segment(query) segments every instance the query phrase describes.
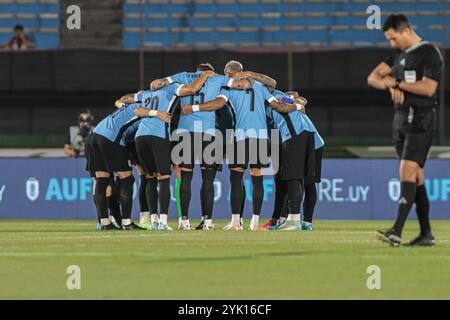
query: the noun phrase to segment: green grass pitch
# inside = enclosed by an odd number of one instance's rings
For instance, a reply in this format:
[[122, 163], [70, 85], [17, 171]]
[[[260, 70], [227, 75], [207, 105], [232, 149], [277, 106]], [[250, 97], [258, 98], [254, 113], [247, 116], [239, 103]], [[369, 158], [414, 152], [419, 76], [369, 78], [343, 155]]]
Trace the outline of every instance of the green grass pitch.
[[[450, 221], [434, 221], [433, 226], [437, 244], [435, 248], [393, 248], [376, 240], [374, 229], [388, 227], [392, 223], [384, 221], [317, 221], [315, 225], [321, 230], [310, 232], [277, 231], [273, 232], [228, 232], [220, 230], [226, 221], [217, 222], [218, 230], [210, 232], [194, 231], [99, 232], [94, 230], [96, 224], [91, 221], [0, 221], [0, 299], [247, 299], [450, 299]], [[69, 290], [66, 286], [67, 275], [66, 270], [69, 265], [78, 265], [81, 270], [81, 290]], [[381, 267], [381, 290], [368, 290], [366, 283], [369, 276], [367, 269], [371, 264]], [[418, 233], [417, 222], [409, 221], [403, 239], [411, 239]]]

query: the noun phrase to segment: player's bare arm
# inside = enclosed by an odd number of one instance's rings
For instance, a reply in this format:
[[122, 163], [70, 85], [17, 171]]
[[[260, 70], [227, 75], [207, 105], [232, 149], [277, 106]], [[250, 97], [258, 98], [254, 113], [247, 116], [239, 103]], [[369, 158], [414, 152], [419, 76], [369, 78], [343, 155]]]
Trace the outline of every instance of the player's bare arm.
[[391, 74], [391, 69], [387, 63], [383, 62], [382, 62], [370, 73], [367, 79], [367, 81], [368, 85], [377, 89], [381, 90], [385, 90], [389, 88], [390, 87], [387, 87], [383, 79]]
[[[121, 97], [120, 99], [116, 100], [115, 105], [118, 108], [122, 108], [124, 105], [133, 103], [137, 102], [135, 100], [135, 96], [136, 94], [131, 93]], [[138, 94], [145, 92], [142, 90], [138, 92], [136, 93]]]
[[137, 107], [134, 111], [135, 115], [141, 118], [150, 117], [157, 117], [161, 120], [167, 123], [171, 123], [171, 117], [168, 113], [155, 110], [148, 110], [147, 108], [143, 107]]
[[162, 88], [170, 84], [169, 80], [166, 78], [161, 78], [163, 79], [159, 79], [153, 80], [150, 84], [150, 89], [153, 90], [157, 90]]
[[232, 85], [231, 83], [230, 89], [244, 90], [248, 90], [252, 85], [253, 84], [253, 80], [250, 78], [246, 78], [238, 80], [233, 80]]
[[267, 75], [254, 72], [250, 71], [244, 71], [236, 74], [235, 73], [235, 77], [250, 78], [259, 82], [270, 88], [276, 89], [277, 81], [268, 76]]
[[298, 105], [298, 106], [295, 104], [287, 104], [280, 101], [274, 100], [268, 105], [279, 113], [288, 113], [292, 112], [296, 110], [300, 110], [302, 106]]
[[391, 76], [386, 76], [383, 80], [386, 86], [390, 88], [397, 88], [401, 90], [415, 94], [424, 96], [431, 97], [435, 94], [438, 87], [438, 82], [430, 78], [424, 77], [420, 80], [413, 83], [408, 83], [403, 80], [400, 81], [397, 87], [397, 80]]
[[183, 115], [188, 115], [194, 112], [205, 111], [214, 111], [219, 109], [225, 106], [226, 105], [226, 101], [223, 97], [219, 97], [214, 100], [198, 105], [197, 106], [198, 110], [194, 110], [193, 106], [191, 105], [187, 105], [182, 108], [181, 113]]
[[178, 95], [181, 97], [195, 94], [196, 92], [200, 90], [208, 78], [217, 75], [212, 71], [204, 71], [201, 76], [190, 84], [188, 85], [183, 85], [179, 90]]

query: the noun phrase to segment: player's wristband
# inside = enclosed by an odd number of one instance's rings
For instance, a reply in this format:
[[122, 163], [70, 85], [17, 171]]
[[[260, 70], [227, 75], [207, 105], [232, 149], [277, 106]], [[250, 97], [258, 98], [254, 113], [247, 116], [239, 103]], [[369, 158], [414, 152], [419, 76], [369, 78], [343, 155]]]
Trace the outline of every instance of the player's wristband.
[[158, 115], [158, 111], [156, 110], [150, 110], [148, 113], [149, 117], [156, 117]]
[[295, 104], [297, 110], [300, 111], [303, 109], [303, 105], [301, 104]]
[[193, 105], [192, 107], [192, 111], [195, 112], [199, 112], [200, 110], [200, 106], [198, 105]]

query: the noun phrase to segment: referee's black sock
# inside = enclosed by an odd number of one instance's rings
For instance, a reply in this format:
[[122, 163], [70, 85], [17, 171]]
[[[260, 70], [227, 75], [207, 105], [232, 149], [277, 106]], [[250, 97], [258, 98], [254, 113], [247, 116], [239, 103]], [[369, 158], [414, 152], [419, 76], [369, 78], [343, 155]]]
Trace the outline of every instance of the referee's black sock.
[[[123, 220], [127, 220], [131, 219], [132, 204], [133, 198], [133, 185], [135, 180], [133, 175], [123, 179], [120, 179], [120, 191], [119, 193], [120, 197], [119, 197], [122, 210], [122, 218]], [[127, 224], [127, 222], [123, 223]]]
[[121, 209], [119, 200], [117, 194], [114, 194], [114, 192], [111, 196], [107, 197], [107, 202], [110, 213], [113, 217], [117, 224], [122, 225]]
[[304, 192], [303, 213], [303, 221], [310, 223], [312, 223], [314, 211], [317, 200], [317, 192], [315, 183], [305, 183], [304, 186]]
[[421, 234], [423, 236], [427, 236], [431, 234], [431, 230], [429, 214], [429, 210], [430, 206], [425, 185], [417, 186], [416, 191], [415, 203], [416, 205], [416, 211], [420, 226]]
[[281, 179], [277, 177], [275, 179], [275, 193], [274, 208], [272, 216], [272, 222], [275, 226], [277, 224], [281, 216], [282, 211], [285, 205], [285, 201], [287, 193], [287, 187], [286, 182]]
[[263, 202], [264, 193], [263, 178], [262, 176], [251, 176], [252, 186], [252, 199], [253, 215], [255, 215], [259, 216], [260, 214]]
[[234, 171], [236, 170], [231, 170], [230, 175], [230, 181], [231, 187], [230, 196], [231, 208], [232, 214], [237, 214], [241, 215], [244, 207], [243, 202], [245, 198], [244, 197], [243, 178], [244, 172]]
[[97, 206], [98, 215], [99, 215], [101, 219], [109, 219], [108, 210], [108, 208], [106, 196], [106, 190], [109, 184], [110, 180], [110, 178], [106, 178], [102, 177], [96, 179], [95, 200], [95, 202]]
[[214, 169], [201, 169], [202, 177], [202, 185], [200, 195], [201, 200], [202, 216], [205, 217], [206, 215], [206, 219], [212, 219], [212, 216], [214, 204], [214, 181], [217, 171]]
[[157, 191], [158, 182], [156, 177], [152, 178], [147, 178], [146, 187], [146, 198], [148, 205], [151, 214], [157, 214], [158, 212], [158, 189]]
[[159, 197], [160, 213], [163, 214], [168, 215], [168, 211], [170, 202], [170, 178], [168, 178], [163, 180], [159, 180]]
[[405, 222], [406, 222], [409, 212], [414, 202], [416, 195], [416, 183], [412, 182], [406, 182], [402, 181], [401, 184], [401, 193], [400, 198], [398, 204], [398, 215], [393, 228], [398, 236], [401, 236]]
[[184, 220], [188, 220], [190, 202], [191, 198], [191, 183], [193, 175], [193, 171], [183, 171], [182, 169], [181, 174], [180, 195], [180, 199], [182, 218]]
[[141, 175], [140, 178], [139, 193], [139, 197], [140, 211], [141, 213], [145, 212], [149, 212], [149, 206], [146, 197], [146, 190], [147, 180], [145, 175]]

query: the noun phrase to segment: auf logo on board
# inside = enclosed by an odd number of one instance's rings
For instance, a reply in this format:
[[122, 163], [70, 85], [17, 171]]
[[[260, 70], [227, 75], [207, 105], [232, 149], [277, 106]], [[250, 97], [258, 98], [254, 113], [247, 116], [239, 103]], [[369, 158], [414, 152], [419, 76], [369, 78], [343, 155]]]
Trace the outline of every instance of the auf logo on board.
[[[431, 202], [435, 202], [439, 201], [444, 202], [448, 201], [450, 193], [450, 179], [446, 178], [442, 179], [425, 179], [425, 186], [427, 190], [428, 197]], [[396, 202], [399, 200], [401, 192], [401, 182], [397, 179], [391, 179], [388, 184], [388, 193], [391, 200]]]
[[[69, 201], [86, 200], [92, 192], [92, 178], [65, 178], [59, 179], [55, 178], [51, 178], [48, 183], [44, 199], [47, 201]], [[26, 192], [27, 198], [31, 201], [35, 201], [39, 198], [40, 190], [40, 181], [33, 177], [26, 180]]]

